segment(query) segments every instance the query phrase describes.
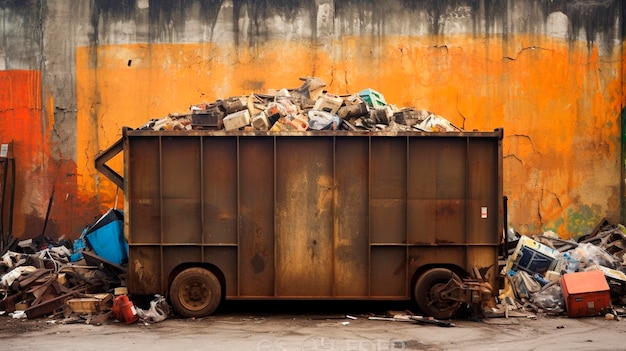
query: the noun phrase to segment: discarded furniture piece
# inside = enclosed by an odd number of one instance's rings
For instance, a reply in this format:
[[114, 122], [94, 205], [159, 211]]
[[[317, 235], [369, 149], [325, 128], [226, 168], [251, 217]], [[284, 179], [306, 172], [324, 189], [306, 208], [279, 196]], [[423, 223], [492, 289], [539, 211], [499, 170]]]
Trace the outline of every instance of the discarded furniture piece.
[[[124, 127], [121, 140], [96, 158], [96, 168], [115, 183], [124, 187], [125, 233], [129, 245], [128, 276], [127, 284], [129, 295], [165, 295], [179, 314], [189, 317], [205, 316], [214, 312], [223, 299], [301, 299], [416, 300], [424, 315], [444, 319], [452, 317], [462, 304], [489, 302], [498, 290], [498, 251], [503, 231], [502, 128], [491, 132], [377, 132], [334, 130], [313, 131], [195, 130], [132, 130]], [[114, 173], [105, 163], [123, 150], [124, 176]]]

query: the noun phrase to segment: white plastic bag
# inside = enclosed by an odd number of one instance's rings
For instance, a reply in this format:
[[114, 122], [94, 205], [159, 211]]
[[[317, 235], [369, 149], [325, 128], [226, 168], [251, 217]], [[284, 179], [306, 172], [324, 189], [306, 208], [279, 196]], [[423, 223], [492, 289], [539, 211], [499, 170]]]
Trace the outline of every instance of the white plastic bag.
[[155, 299], [150, 302], [150, 307], [147, 311], [140, 308], [135, 307], [138, 315], [143, 322], [153, 323], [157, 323], [162, 321], [166, 319], [170, 313], [170, 307], [166, 300], [162, 295], [155, 295]]

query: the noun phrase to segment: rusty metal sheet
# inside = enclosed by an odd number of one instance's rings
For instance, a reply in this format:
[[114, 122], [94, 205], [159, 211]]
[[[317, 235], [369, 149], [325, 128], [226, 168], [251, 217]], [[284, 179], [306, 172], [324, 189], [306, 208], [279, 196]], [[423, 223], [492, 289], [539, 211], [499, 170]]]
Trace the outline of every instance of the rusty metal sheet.
[[162, 204], [162, 228], [163, 242], [175, 244], [184, 243], [193, 243], [198, 244], [202, 243], [201, 222], [201, 205], [200, 178], [201, 174], [200, 161], [200, 138], [170, 137], [162, 137], [161, 142], [161, 168], [162, 180], [161, 184], [162, 192], [161, 196]]
[[435, 216], [431, 220], [435, 221], [436, 231], [436, 235], [435, 244], [465, 244], [466, 232], [466, 210], [465, 205], [466, 203], [464, 199], [447, 199], [437, 200], [433, 199], [432, 201], [435, 205]]
[[204, 243], [219, 244], [237, 244], [237, 202], [238, 196], [237, 141], [237, 137], [221, 137], [217, 138], [203, 138], [202, 148], [202, 184], [196, 184], [196, 191], [201, 190], [203, 205], [202, 230]]
[[368, 172], [369, 164], [369, 137], [343, 137], [335, 142], [335, 199], [334, 234], [334, 296], [342, 297], [369, 296], [369, 247], [368, 230], [369, 192], [368, 188], [369, 182]]
[[274, 296], [275, 275], [274, 214], [274, 138], [268, 137], [260, 137], [256, 138], [240, 138], [239, 207], [240, 225], [239, 230], [241, 238], [239, 242], [239, 260], [238, 264], [240, 277], [239, 294], [243, 296], [258, 296], [269, 297]]
[[407, 215], [406, 211], [407, 165], [407, 151], [406, 138], [371, 138], [370, 165], [370, 191], [371, 195], [370, 206], [370, 243], [406, 243], [406, 231]]
[[407, 213], [407, 235], [409, 244], [432, 244], [436, 242], [436, 221], [432, 220], [436, 217], [436, 207], [433, 201], [436, 197], [436, 183], [437, 171], [435, 165], [437, 155], [434, 151], [437, 147], [436, 139], [412, 137], [409, 139], [408, 154]]
[[403, 297], [408, 296], [407, 281], [407, 250], [406, 246], [373, 246], [371, 249], [371, 296], [376, 297]]
[[161, 261], [162, 263], [161, 247], [154, 245], [148, 246], [130, 245], [129, 249], [129, 253], [128, 276], [129, 274], [128, 288], [129, 292], [140, 295], [163, 294], [167, 293], [167, 283], [162, 281], [162, 276]]
[[220, 268], [221, 272], [224, 276], [225, 290], [225, 297], [232, 297], [239, 296], [238, 279], [237, 251], [237, 247], [233, 246], [209, 246], [203, 248], [204, 261], [216, 267]]
[[436, 174], [435, 181], [436, 199], [465, 199], [466, 195], [467, 175], [467, 139], [463, 138], [449, 138], [439, 139], [429, 151], [435, 154], [434, 163], [431, 165], [423, 165], [426, 167], [434, 167]]
[[469, 140], [468, 152], [468, 204], [467, 243], [487, 244], [499, 242], [498, 220], [503, 217], [500, 207], [502, 198], [499, 192], [501, 180], [499, 179], [498, 166], [498, 149], [493, 147], [493, 141], [478, 139], [474, 138]]
[[[127, 184], [125, 200], [127, 204], [126, 216], [125, 221], [131, 226], [125, 231], [133, 234], [126, 237], [130, 244], [137, 243], [144, 243], [161, 244], [161, 215], [160, 160], [159, 137], [140, 137], [130, 139], [126, 146], [126, 163], [125, 161]], [[137, 218], [137, 221], [128, 221], [127, 218]], [[133, 181], [137, 179], [142, 181]]]
[[[413, 242], [424, 242], [435, 244], [465, 243], [465, 205], [467, 168], [466, 164], [467, 140], [463, 138], [441, 138], [437, 139], [427, 138], [423, 140], [412, 138], [409, 146], [410, 154], [409, 168], [411, 172], [410, 176], [413, 184], [409, 185], [409, 193], [417, 210], [425, 210], [427, 214], [410, 215], [410, 221], [415, 221], [409, 225], [417, 231], [410, 233]], [[425, 228], [418, 229], [422, 225], [434, 231], [434, 239], [432, 232], [424, 233]]]
[[276, 217], [275, 231], [276, 239], [276, 295], [284, 297], [300, 297], [304, 296], [319, 297], [332, 296], [333, 254], [333, 198], [334, 194], [333, 167], [333, 139], [325, 137], [306, 138], [292, 137], [281, 137], [276, 139], [276, 201], [275, 205]]

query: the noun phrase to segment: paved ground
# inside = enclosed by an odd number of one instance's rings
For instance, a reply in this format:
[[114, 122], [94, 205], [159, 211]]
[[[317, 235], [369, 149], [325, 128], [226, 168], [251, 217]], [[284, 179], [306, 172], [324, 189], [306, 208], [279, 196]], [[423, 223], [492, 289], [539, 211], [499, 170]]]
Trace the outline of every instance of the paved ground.
[[[626, 349], [626, 321], [606, 320], [602, 317], [573, 318], [555, 317], [492, 319], [475, 322], [465, 319], [451, 320], [457, 326], [448, 328], [431, 325], [420, 325], [404, 322], [375, 321], [366, 319], [370, 313], [384, 313], [388, 306], [402, 311], [403, 305], [334, 303], [326, 304], [303, 302], [238, 302], [222, 307], [216, 315], [200, 319], [169, 318], [162, 322], [150, 325], [141, 323], [127, 325], [113, 321], [97, 326], [82, 324], [62, 325], [50, 319], [16, 320], [6, 316], [0, 317], [0, 349], [11, 351], [41, 349], [64, 350], [170, 350], [261, 350], [265, 351], [302, 350], [356, 351], [367, 350], [553, 350], [565, 351], [586, 350], [615, 350]], [[354, 320], [345, 318], [346, 313], [358, 319]]]

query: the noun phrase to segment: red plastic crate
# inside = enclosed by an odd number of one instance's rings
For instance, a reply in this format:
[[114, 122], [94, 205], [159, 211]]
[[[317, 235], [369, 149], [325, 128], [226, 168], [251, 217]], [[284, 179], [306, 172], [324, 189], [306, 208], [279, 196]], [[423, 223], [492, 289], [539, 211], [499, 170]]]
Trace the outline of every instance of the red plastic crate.
[[588, 271], [586, 272], [580, 272], [564, 274], [561, 278], [561, 285], [566, 306], [567, 313], [569, 317], [579, 317], [601, 315], [611, 310], [611, 303], [609, 287], [604, 274], [600, 271]]

